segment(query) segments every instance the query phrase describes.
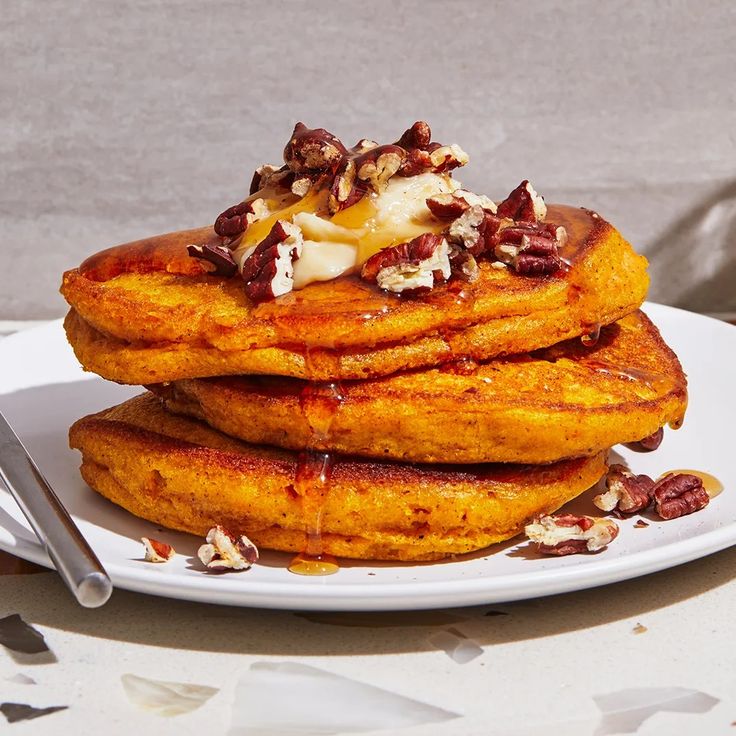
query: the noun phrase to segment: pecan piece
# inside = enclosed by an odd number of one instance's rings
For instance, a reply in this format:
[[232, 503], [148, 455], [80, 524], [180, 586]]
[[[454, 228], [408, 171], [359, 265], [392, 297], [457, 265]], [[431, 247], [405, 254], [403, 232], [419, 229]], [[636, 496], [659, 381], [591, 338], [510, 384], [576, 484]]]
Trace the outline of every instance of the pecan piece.
[[501, 217], [507, 217], [519, 222], [536, 222], [544, 220], [546, 216], [546, 206], [543, 199], [534, 189], [528, 180], [523, 180], [517, 188], [513, 190], [503, 202], [498, 205], [497, 214]]
[[347, 150], [340, 140], [323, 128], [309, 129], [303, 123], [298, 122], [295, 127], [290, 140], [284, 150], [284, 160], [288, 167], [298, 175], [303, 174], [311, 178], [335, 169], [347, 154]]
[[416, 121], [410, 128], [405, 131], [395, 144], [408, 151], [414, 149], [427, 149], [431, 142], [431, 127], [424, 121]]
[[354, 154], [360, 154], [364, 153], [369, 150], [375, 148], [379, 145], [377, 142], [370, 139], [361, 139], [349, 150]]
[[452, 144], [447, 146], [440, 146], [430, 151], [430, 160], [433, 173], [442, 173], [466, 165], [469, 161], [469, 156], [458, 144]]
[[451, 274], [448, 242], [441, 236], [431, 233], [425, 233], [408, 242], [384, 249], [375, 254], [364, 263], [361, 274], [365, 280], [377, 283], [380, 288], [396, 293], [415, 294], [432, 290], [436, 281], [447, 280]]
[[274, 165], [266, 164], [257, 168], [251, 181], [249, 194], [251, 195], [267, 187], [281, 187], [290, 188], [293, 178], [293, 174], [286, 165], [280, 167]]
[[208, 569], [219, 572], [224, 572], [236, 570], [247, 570], [258, 560], [259, 554], [255, 545], [244, 535], [237, 536], [218, 525], [210, 529], [206, 537], [206, 544], [199, 547], [198, 554], [199, 559]]
[[237, 272], [237, 265], [229, 248], [213, 244], [197, 245], [192, 244], [187, 246], [187, 251], [190, 257], [206, 261], [214, 265], [216, 269], [211, 273], [227, 278], [234, 276]]
[[379, 193], [385, 190], [389, 180], [399, 169], [406, 155], [406, 150], [395, 145], [384, 145], [372, 148], [355, 158], [355, 165], [358, 179], [366, 182], [374, 192]]
[[242, 274], [245, 283], [245, 293], [254, 302], [266, 301], [289, 292], [293, 289], [293, 263], [301, 256], [303, 241], [301, 230], [297, 226], [279, 219], [262, 242], [257, 245], [243, 263]]
[[469, 159], [468, 155], [457, 145], [444, 146], [435, 142], [431, 142], [431, 129], [425, 121], [417, 121], [409, 129], [404, 132], [395, 145], [404, 149], [407, 153], [397, 173], [401, 176], [409, 177], [427, 172], [442, 173], [466, 164]]
[[625, 466], [618, 464], [610, 465], [606, 478], [606, 492], [596, 495], [593, 500], [594, 505], [603, 511], [624, 514], [632, 514], [644, 510], [652, 503], [653, 497], [654, 480], [646, 475], [636, 475], [630, 472]]
[[367, 185], [363, 182], [357, 181], [357, 173], [356, 164], [354, 159], [345, 159], [335, 176], [330, 186], [330, 192], [328, 203], [330, 212], [334, 214], [358, 202], [367, 192]]
[[656, 432], [635, 442], [626, 443], [626, 447], [637, 452], [650, 452], [658, 449], [663, 439], [664, 430], [661, 426]]
[[463, 214], [452, 222], [449, 227], [447, 233], [448, 238], [454, 243], [461, 245], [476, 257], [492, 250], [499, 229], [503, 223], [498, 217], [492, 214], [479, 205], [475, 205], [467, 208]]
[[217, 234], [223, 237], [234, 237], [245, 231], [250, 224], [263, 216], [266, 212], [266, 206], [263, 198], [259, 198], [242, 202], [227, 209], [218, 216], [214, 224], [214, 229]]
[[550, 224], [543, 225], [516, 225], [501, 229], [497, 237], [498, 242], [494, 249], [495, 256], [500, 261], [510, 266], [518, 273], [528, 275], [543, 275], [552, 274], [562, 269], [563, 263], [559, 255], [559, 249], [561, 242], [566, 236], [564, 229]]
[[686, 473], [669, 473], [655, 483], [652, 492], [654, 498], [655, 510], [660, 517], [666, 520], [672, 519], [701, 510], [708, 505], [710, 498], [704, 487], [701, 479], [694, 475]]
[[163, 563], [169, 561], [175, 554], [174, 548], [170, 545], [155, 539], [142, 536], [141, 540], [145, 548], [145, 561], [157, 563]]
[[452, 274], [470, 283], [476, 281], [479, 277], [480, 273], [478, 265], [474, 256], [467, 250], [454, 244], [450, 245], [449, 257]]
[[479, 206], [486, 211], [492, 214], [496, 214], [496, 206], [494, 202], [484, 195], [479, 195], [466, 190], [458, 189], [451, 193], [440, 193], [427, 199], [426, 204], [434, 216], [440, 219], [454, 220], [460, 217], [470, 206]]
[[440, 219], [450, 220], [454, 220], [461, 216], [470, 206], [469, 202], [462, 196], [457, 193], [441, 193], [426, 199], [426, 205], [434, 216]]
[[545, 515], [525, 527], [525, 532], [531, 541], [537, 544], [537, 548], [540, 553], [560, 556], [585, 552], [595, 552], [602, 549], [615, 539], [619, 531], [618, 525], [610, 519], [564, 514], [560, 515]]

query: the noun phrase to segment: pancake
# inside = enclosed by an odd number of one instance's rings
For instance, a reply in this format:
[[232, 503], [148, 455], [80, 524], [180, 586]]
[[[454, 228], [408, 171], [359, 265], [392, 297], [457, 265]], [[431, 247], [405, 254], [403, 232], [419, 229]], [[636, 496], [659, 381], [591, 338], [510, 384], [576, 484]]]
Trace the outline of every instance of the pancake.
[[83, 367], [109, 379], [134, 384], [223, 375], [252, 374], [280, 375], [313, 380], [359, 379], [390, 374], [402, 369], [430, 366], [464, 357], [480, 360], [542, 348], [616, 321], [641, 306], [648, 284], [645, 259], [637, 255], [614, 227], [589, 210], [550, 205], [547, 220], [566, 227], [568, 238], [560, 253], [569, 268], [554, 275], [530, 278], [480, 262], [480, 276], [473, 284], [452, 280], [415, 299], [387, 293], [353, 275], [318, 283], [258, 305], [247, 300], [240, 277], [225, 279], [207, 274], [207, 266], [187, 255], [187, 243], [220, 243], [211, 227], [169, 234], [121, 246], [99, 253], [65, 274], [61, 291], [73, 309], [66, 320], [67, 334]]
[[[82, 476], [93, 489], [134, 514], [161, 525], [203, 536], [215, 523], [248, 536], [261, 548], [298, 552], [304, 548], [307, 519], [304, 501], [295, 488], [297, 457], [292, 452], [249, 445], [222, 434], [197, 421], [168, 413], [150, 393], [76, 422], [70, 430], [70, 445], [82, 452]], [[322, 500], [321, 535], [323, 551], [337, 556], [362, 559], [419, 561], [432, 560], [480, 549], [518, 534], [534, 516], [553, 511], [597, 482], [605, 471], [605, 452], [594, 456], [544, 466], [514, 465], [428, 466], [339, 458], [333, 467], [328, 491]]]
[[615, 444], [640, 440], [667, 423], [679, 425], [687, 405], [686, 380], [678, 361], [649, 319], [639, 311], [603, 329], [595, 347], [585, 347], [578, 338], [528, 355], [500, 358], [484, 363], [461, 362], [434, 369], [401, 373], [385, 378], [343, 383], [333, 392], [341, 397], [335, 404], [327, 439], [312, 432], [305, 391], [314, 391], [318, 401], [321, 392], [296, 379], [259, 376], [186, 380], [150, 386], [169, 410], [202, 419], [220, 431], [249, 442], [299, 450], [309, 447], [324, 451], [421, 463], [468, 463], [491, 462], [549, 463], [563, 458], [594, 455]]

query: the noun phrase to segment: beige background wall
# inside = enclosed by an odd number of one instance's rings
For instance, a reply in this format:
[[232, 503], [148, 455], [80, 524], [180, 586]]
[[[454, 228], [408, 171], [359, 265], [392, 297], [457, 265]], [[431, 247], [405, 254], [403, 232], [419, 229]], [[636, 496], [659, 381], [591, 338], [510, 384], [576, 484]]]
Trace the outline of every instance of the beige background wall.
[[205, 224], [245, 193], [254, 167], [264, 161], [276, 162], [297, 118], [351, 140], [366, 136], [391, 141], [417, 117], [429, 120], [439, 141], [460, 143], [472, 156], [460, 178], [467, 186], [500, 197], [527, 176], [547, 199], [595, 207], [652, 259], [653, 299], [705, 311], [736, 311], [736, 15], [733, 2], [692, 1], [666, 2], [483, 2], [479, 0], [375, 0], [371, 2], [156, 2], [17, 0], [3, 2], [0, 29], [0, 154], [0, 233], [3, 261], [0, 320], [60, 316], [64, 306], [56, 293], [61, 272], [98, 248], [155, 233]]

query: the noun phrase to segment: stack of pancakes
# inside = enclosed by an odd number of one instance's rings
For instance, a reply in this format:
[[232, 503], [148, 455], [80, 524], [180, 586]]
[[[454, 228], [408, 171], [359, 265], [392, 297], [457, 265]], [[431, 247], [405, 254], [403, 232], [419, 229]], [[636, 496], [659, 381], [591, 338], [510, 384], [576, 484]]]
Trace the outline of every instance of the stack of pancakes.
[[202, 535], [215, 524], [246, 535], [261, 548], [377, 560], [431, 560], [479, 549], [518, 534], [531, 519], [555, 510], [597, 482], [606, 471], [607, 450], [614, 444], [641, 440], [666, 424], [679, 425], [686, 407], [686, 382], [677, 359], [639, 308], [647, 290], [646, 263], [611, 225], [590, 210], [550, 205], [547, 219], [565, 227], [569, 238], [560, 251], [567, 269], [546, 277], [528, 277], [482, 262], [475, 282], [450, 281], [417, 299], [388, 294], [353, 275], [315, 284], [259, 305], [248, 301], [238, 277], [224, 279], [210, 274], [206, 263], [187, 256], [186, 244], [221, 242], [211, 228], [170, 234], [103, 251], [65, 275], [62, 291], [72, 308], [65, 322], [68, 336], [83, 367], [116, 382], [145, 385], [150, 392], [74, 424], [70, 443], [83, 454], [82, 475], [93, 489], [133, 513], [167, 527]]

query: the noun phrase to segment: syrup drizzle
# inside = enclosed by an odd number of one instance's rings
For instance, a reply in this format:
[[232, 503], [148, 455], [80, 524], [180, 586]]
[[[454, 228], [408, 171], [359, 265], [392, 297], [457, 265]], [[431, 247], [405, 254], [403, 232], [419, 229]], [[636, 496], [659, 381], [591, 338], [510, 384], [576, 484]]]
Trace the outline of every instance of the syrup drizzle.
[[[294, 488], [301, 498], [305, 530], [304, 550], [295, 556], [288, 568], [290, 572], [302, 575], [328, 575], [336, 573], [339, 569], [338, 561], [323, 551], [322, 530], [322, 514], [329, 490], [334, 460], [333, 454], [329, 451], [332, 425], [336, 415], [344, 400], [342, 388], [338, 382], [317, 382], [307, 381], [304, 386], [299, 397], [301, 411], [309, 426], [310, 436], [306, 449], [298, 454]], [[305, 355], [307, 375], [314, 375], [316, 354], [307, 348]]]
[[590, 332], [584, 334], [580, 337], [581, 343], [586, 347], [592, 347], [596, 346], [599, 340], [601, 331], [601, 325], [597, 324]]

